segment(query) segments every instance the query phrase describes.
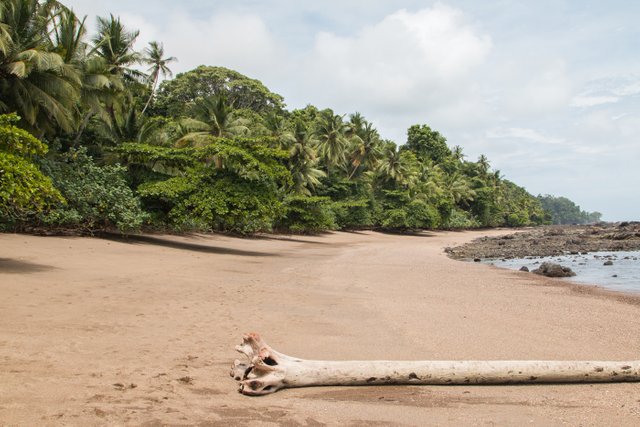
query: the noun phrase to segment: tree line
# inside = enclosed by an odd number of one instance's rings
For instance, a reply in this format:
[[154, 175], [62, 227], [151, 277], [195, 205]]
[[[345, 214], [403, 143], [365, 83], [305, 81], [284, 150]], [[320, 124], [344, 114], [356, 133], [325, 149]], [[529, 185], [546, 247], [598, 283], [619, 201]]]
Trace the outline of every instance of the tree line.
[[484, 154], [474, 161], [466, 159], [460, 146], [449, 147], [444, 136], [424, 123], [411, 126], [402, 146], [381, 137], [374, 124], [357, 112], [345, 115], [311, 105], [301, 109], [287, 109], [283, 97], [269, 90], [260, 81], [223, 67], [201, 66], [172, 78], [171, 65], [176, 59], [165, 54], [162, 43], [152, 42], [142, 52], [134, 49], [139, 32], [125, 27], [117, 16], [98, 17], [94, 35], [89, 38], [86, 20], [55, 0], [4, 0], [0, 7], [0, 227], [7, 229], [53, 228], [91, 231], [110, 227], [125, 231], [147, 228], [251, 233], [261, 231], [317, 232], [322, 230], [376, 228], [395, 230], [537, 225], [551, 221], [540, 200], [492, 169]]
[[591, 224], [601, 222], [602, 213], [596, 211], [592, 212], [585, 211], [568, 198], [560, 196], [560, 197], [549, 195], [537, 195], [543, 207], [550, 217], [550, 222], [557, 225], [560, 224], [564, 225], [569, 224]]

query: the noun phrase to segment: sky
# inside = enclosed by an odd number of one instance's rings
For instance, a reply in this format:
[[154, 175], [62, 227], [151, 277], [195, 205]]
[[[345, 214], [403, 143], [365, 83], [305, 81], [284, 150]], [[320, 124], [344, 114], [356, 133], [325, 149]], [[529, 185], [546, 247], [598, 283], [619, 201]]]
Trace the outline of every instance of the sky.
[[567, 197], [588, 211], [600, 211], [605, 221], [640, 220], [640, 24], [640, 2], [575, 0], [453, 0], [449, 1], [407, 0], [200, 0], [62, 0], [80, 15], [87, 15], [90, 28], [95, 28], [95, 16], [117, 15], [130, 28], [140, 30], [137, 48], [141, 50], [152, 39], [163, 43], [167, 54], [179, 58], [171, 67], [176, 74], [202, 65], [225, 66], [262, 81], [270, 90], [283, 96], [289, 110], [310, 104], [348, 115], [358, 111], [376, 126], [383, 138], [405, 143], [408, 126], [425, 123], [445, 136], [450, 146], [461, 145], [469, 161], [486, 154], [495, 170], [535, 195], [548, 194]]

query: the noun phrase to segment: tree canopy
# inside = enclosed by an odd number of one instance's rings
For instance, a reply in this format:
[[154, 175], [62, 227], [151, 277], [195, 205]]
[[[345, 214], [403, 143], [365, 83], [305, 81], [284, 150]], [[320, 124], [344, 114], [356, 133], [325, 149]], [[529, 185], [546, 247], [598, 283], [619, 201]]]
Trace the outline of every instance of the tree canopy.
[[600, 222], [602, 214], [599, 212], [590, 212], [584, 211], [572, 201], [565, 197], [558, 197], [550, 195], [538, 195], [538, 199], [545, 210], [550, 215], [550, 219], [553, 224], [583, 224]]
[[0, 3], [0, 114], [0, 146], [0, 228], [17, 229], [36, 226], [73, 228], [84, 231], [114, 227], [124, 231], [143, 227], [242, 233], [277, 230], [312, 232], [330, 229], [378, 228], [395, 230], [536, 225], [554, 218], [542, 208], [554, 209], [545, 198], [536, 198], [495, 171], [484, 154], [475, 161], [466, 159], [460, 146], [450, 148], [444, 136], [423, 122], [409, 127], [405, 145], [383, 139], [373, 122], [357, 112], [345, 114], [311, 105], [301, 109], [286, 110], [283, 97], [269, 90], [261, 81], [223, 67], [203, 65], [172, 78], [172, 67], [176, 59], [165, 52], [161, 42], [154, 41], [141, 51], [137, 50], [138, 30], [126, 27], [117, 15], [98, 17], [96, 29], [86, 28], [87, 17], [79, 17], [61, 3], [53, 0], [7, 0]]
[[163, 82], [159, 89], [156, 102], [156, 112], [175, 117], [183, 115], [185, 106], [198, 100], [214, 96], [224, 96], [235, 109], [248, 109], [262, 113], [274, 110], [281, 110], [284, 106], [283, 98], [279, 95], [271, 92], [259, 81], [245, 76], [239, 72], [222, 67], [206, 66], [202, 65], [188, 72], [178, 74], [175, 79]]

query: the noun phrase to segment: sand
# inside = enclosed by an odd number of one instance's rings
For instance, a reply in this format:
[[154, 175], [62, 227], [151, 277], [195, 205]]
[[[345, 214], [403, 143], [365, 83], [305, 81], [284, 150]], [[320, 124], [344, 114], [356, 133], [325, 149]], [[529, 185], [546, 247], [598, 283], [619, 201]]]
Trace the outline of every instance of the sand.
[[448, 259], [442, 248], [459, 245], [479, 236], [506, 233], [505, 231], [443, 232], [404, 236], [368, 232], [331, 234], [307, 237], [273, 236], [245, 239], [214, 235], [158, 236], [121, 240], [0, 234], [0, 425], [16, 426], [169, 425], [368, 425], [638, 425], [640, 421], [640, 383], [584, 385], [330, 387], [285, 390], [263, 397], [240, 396], [228, 370], [237, 353], [233, 349], [245, 331], [258, 331], [277, 350], [297, 357], [327, 359], [549, 359], [635, 360], [640, 358], [640, 305], [637, 298], [620, 296], [523, 273]]

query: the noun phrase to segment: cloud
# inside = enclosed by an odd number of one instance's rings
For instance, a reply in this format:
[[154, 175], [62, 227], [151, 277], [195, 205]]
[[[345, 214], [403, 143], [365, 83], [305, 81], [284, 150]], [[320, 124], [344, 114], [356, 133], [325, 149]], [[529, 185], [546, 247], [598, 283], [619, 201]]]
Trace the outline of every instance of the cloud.
[[502, 57], [496, 58], [492, 72], [484, 76], [490, 81], [486, 84], [495, 90], [499, 90], [496, 95], [499, 108], [506, 112], [511, 118], [523, 118], [530, 119], [537, 116], [543, 116], [563, 110], [570, 101], [572, 85], [567, 68], [566, 60], [547, 53], [540, 53], [532, 52], [524, 58], [513, 57], [509, 58]]
[[280, 55], [279, 48], [263, 20], [257, 15], [222, 12], [209, 17], [195, 19], [180, 13], [174, 13], [166, 28], [162, 30], [167, 52], [175, 53], [180, 62], [180, 69], [188, 70], [202, 64], [223, 66], [234, 69], [253, 76], [268, 74], [271, 65], [277, 61]]
[[468, 23], [460, 10], [438, 4], [431, 8], [423, 9], [413, 13], [403, 10], [390, 14], [380, 21], [365, 27], [350, 36], [342, 36], [329, 32], [322, 32], [317, 35], [313, 49], [305, 60], [306, 76], [304, 87], [313, 87], [312, 82], [322, 82], [321, 90], [314, 93], [321, 102], [339, 104], [350, 111], [366, 105], [370, 110], [384, 110], [392, 114], [401, 114], [418, 109], [424, 110], [445, 104], [453, 98], [452, 94], [464, 91], [475, 68], [482, 64], [491, 50], [492, 44], [489, 36], [481, 34]]
[[620, 98], [615, 96], [575, 96], [572, 101], [570, 105], [574, 107], [590, 107], [605, 104], [614, 103], [618, 102]]
[[511, 127], [513, 128], [496, 128], [488, 130], [486, 134], [487, 138], [514, 139], [519, 139], [542, 144], [561, 144], [566, 141], [562, 138], [546, 136], [533, 129]]
[[617, 76], [613, 75], [608, 77], [585, 82], [583, 92], [573, 98], [570, 105], [573, 107], [578, 107], [585, 108], [609, 104], [617, 103], [640, 94], [640, 76]]

